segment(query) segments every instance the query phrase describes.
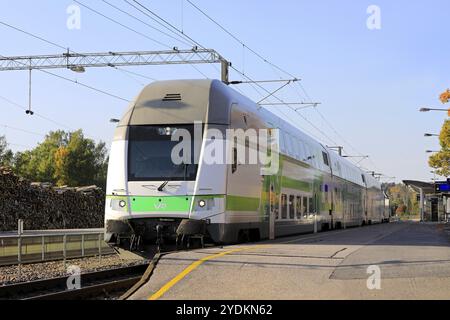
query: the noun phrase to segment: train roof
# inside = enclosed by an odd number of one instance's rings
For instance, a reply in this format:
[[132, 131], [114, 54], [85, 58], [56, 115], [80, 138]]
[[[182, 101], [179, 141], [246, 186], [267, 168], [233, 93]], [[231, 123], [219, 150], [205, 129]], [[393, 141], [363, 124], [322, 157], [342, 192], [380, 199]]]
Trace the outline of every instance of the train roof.
[[[202, 79], [200, 80], [179, 80], [157, 81], [146, 86], [129, 106], [124, 116], [118, 125], [115, 136], [116, 139], [125, 138], [126, 132], [125, 128], [130, 125], [161, 124], [184, 124], [193, 122], [193, 120], [226, 125], [231, 123], [229, 108], [233, 103], [237, 103], [242, 108], [251, 115], [261, 118], [269, 127], [278, 128], [281, 132], [280, 142], [282, 152], [301, 161], [305, 161], [304, 157], [307, 150], [311, 154], [309, 164], [318, 169], [327, 172], [331, 172], [338, 177], [362, 186], [381, 188], [379, 181], [336, 153], [288, 122], [239, 93], [219, 80]], [[322, 151], [329, 155], [329, 167], [324, 163]], [[298, 144], [291, 142], [295, 140], [301, 140], [304, 150], [297, 148]]]

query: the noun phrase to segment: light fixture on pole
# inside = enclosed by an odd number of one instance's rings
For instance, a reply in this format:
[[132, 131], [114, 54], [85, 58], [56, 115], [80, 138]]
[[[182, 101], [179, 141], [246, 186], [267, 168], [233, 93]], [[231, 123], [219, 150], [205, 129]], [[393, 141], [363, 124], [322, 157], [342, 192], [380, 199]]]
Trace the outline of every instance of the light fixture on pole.
[[67, 67], [72, 71], [78, 73], [85, 73], [86, 71], [84, 67], [82, 66], [78, 66], [75, 65]]
[[344, 147], [342, 146], [326, 146], [330, 149], [332, 149], [337, 150], [339, 155], [341, 156], [343, 155], [343, 151]]
[[345, 155], [341, 157], [346, 158], [361, 158], [366, 159], [370, 157], [369, 155], [354, 156], [350, 155]]
[[423, 107], [425, 108], [420, 108], [419, 111], [422, 112], [438, 111], [447, 112], [450, 117], [450, 109], [435, 108], [431, 108]]

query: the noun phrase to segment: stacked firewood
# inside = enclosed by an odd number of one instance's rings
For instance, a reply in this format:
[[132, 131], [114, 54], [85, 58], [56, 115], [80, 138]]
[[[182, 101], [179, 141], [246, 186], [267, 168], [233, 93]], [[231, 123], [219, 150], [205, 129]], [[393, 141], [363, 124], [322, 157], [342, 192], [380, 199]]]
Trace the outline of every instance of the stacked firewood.
[[21, 218], [24, 222], [24, 229], [29, 230], [62, 229], [95, 228], [103, 227], [105, 194], [101, 189], [95, 186], [77, 188], [59, 187], [57, 188], [48, 183], [32, 183], [13, 174], [11, 170], [0, 166], [0, 231], [11, 231], [17, 229], [17, 220]]

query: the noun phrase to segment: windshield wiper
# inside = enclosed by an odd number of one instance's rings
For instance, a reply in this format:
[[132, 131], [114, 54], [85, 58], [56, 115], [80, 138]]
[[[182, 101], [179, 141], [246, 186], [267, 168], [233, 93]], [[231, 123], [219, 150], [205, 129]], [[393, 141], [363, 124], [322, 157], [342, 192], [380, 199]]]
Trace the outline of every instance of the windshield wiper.
[[169, 182], [169, 180], [166, 181], [157, 188], [158, 191], [162, 192]]
[[[187, 181], [187, 173], [189, 165], [190, 164], [184, 163], [183, 162], [184, 168], [183, 173], [184, 177], [184, 181]], [[162, 192], [167, 185], [170, 181], [171, 180], [168, 180], [166, 181], [160, 185], [157, 189], [158, 191]]]

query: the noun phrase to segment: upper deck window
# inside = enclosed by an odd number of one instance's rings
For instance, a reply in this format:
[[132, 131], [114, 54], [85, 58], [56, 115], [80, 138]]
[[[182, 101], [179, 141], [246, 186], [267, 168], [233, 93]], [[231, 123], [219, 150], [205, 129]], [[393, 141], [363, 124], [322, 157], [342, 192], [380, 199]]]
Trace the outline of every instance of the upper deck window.
[[322, 152], [324, 164], [327, 166], [329, 166], [329, 161], [327, 153], [323, 152]]

